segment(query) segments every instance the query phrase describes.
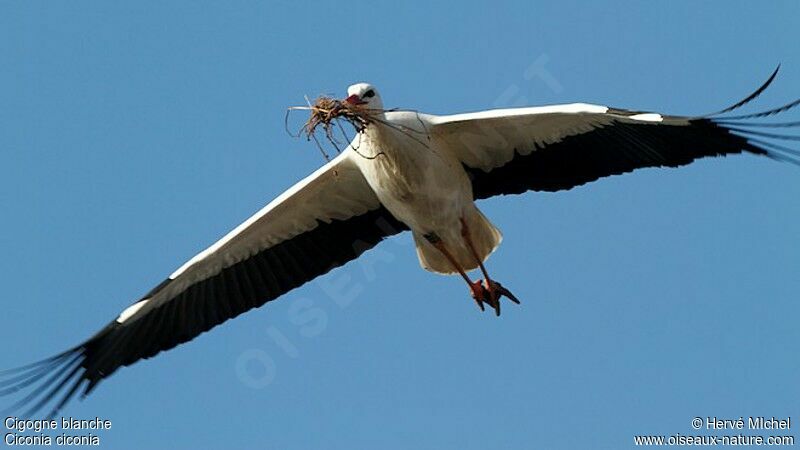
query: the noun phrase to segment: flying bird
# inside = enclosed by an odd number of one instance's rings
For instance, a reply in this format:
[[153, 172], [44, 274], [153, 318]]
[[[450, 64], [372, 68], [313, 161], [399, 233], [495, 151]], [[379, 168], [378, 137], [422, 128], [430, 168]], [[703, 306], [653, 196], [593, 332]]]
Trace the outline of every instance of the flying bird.
[[[57, 355], [23, 367], [0, 372], [0, 395], [25, 395], [10, 408], [29, 407], [29, 415], [50, 404], [52, 417], [79, 392], [83, 398], [119, 369], [188, 341], [225, 321], [260, 306], [353, 259], [388, 237], [408, 230], [412, 233], [420, 266], [438, 274], [457, 274], [465, 280], [470, 296], [482, 311], [487, 306], [499, 316], [502, 297], [519, 304], [519, 300], [489, 273], [484, 261], [501, 244], [501, 232], [475, 205], [475, 200], [530, 191], [564, 191], [602, 178], [648, 167], [679, 167], [704, 157], [747, 153], [800, 164], [800, 152], [775, 141], [800, 138], [775, 132], [776, 127], [800, 127], [800, 122], [763, 122], [759, 120], [798, 106], [800, 100], [759, 113], [734, 116], [729, 114], [759, 96], [779, 73], [777, 68], [765, 83], [745, 99], [728, 108], [708, 116], [686, 117], [582, 103], [504, 109], [440, 116], [405, 110], [385, 110], [381, 95], [372, 84], [360, 83], [350, 86], [340, 104], [365, 113], [366, 120], [347, 147], [338, 156], [290, 188], [207, 249], [194, 256], [89, 339]], [[481, 279], [473, 280], [468, 272], [478, 269]]]

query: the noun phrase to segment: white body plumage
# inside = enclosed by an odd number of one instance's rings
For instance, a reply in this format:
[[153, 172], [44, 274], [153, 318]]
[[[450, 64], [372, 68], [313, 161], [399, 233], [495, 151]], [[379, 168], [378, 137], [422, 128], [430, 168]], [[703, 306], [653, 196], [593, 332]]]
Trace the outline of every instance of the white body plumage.
[[455, 273], [453, 266], [424, 236], [432, 236], [442, 240], [462, 267], [468, 270], [477, 268], [478, 264], [461, 235], [461, 219], [466, 221], [478, 254], [482, 261], [500, 244], [501, 234], [476, 207], [473, 200], [471, 181], [456, 155], [429, 131], [433, 128], [430, 116], [406, 111], [391, 111], [382, 114], [356, 137], [348, 150], [350, 155], [381, 202], [395, 217], [410, 227], [413, 232], [421, 265], [426, 269], [440, 273]]

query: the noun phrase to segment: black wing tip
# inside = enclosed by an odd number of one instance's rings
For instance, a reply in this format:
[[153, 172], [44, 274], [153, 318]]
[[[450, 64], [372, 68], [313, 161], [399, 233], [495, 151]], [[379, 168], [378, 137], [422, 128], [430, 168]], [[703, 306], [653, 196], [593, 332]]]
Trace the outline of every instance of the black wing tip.
[[0, 372], [0, 397], [20, 397], [1, 413], [8, 414], [23, 412], [22, 417], [32, 417], [51, 405], [47, 418], [52, 418], [62, 410], [77, 393], [82, 385], [87, 385], [80, 399], [85, 398], [96, 385], [106, 376], [94, 367], [99, 362], [94, 348], [107, 334], [120, 327], [116, 322], [112, 322], [86, 341], [65, 351], [33, 363]]
[[777, 107], [754, 113], [734, 116], [725, 116], [723, 115], [745, 105], [760, 95], [774, 82], [781, 67], [780, 62], [768, 79], [755, 91], [746, 98], [730, 107], [702, 118], [699, 120], [707, 120], [725, 129], [731, 134], [744, 140], [746, 144], [744, 150], [753, 153], [765, 155], [777, 161], [787, 162], [800, 166], [800, 150], [780, 145], [775, 141], [800, 141], [800, 135], [788, 134], [758, 130], [765, 128], [800, 128], [800, 121], [776, 122], [760, 122], [755, 119], [761, 119], [783, 113], [800, 106], [800, 98]]
[[4, 386], [0, 393], [0, 397], [5, 397], [25, 394], [2, 412], [8, 414], [24, 410], [23, 417], [32, 417], [38, 413], [49, 403], [58, 397], [64, 388], [68, 386], [67, 391], [68, 396], [62, 397], [48, 414], [48, 418], [52, 418], [68, 402], [75, 387], [83, 381], [83, 363], [85, 359], [85, 347], [77, 346], [59, 354], [28, 365], [5, 371], [0, 376], [0, 386]]
[[782, 64], [779, 62], [774, 70], [765, 82], [749, 95], [740, 101], [728, 107], [716, 112], [702, 116], [704, 118], [708, 118], [724, 114], [740, 108], [753, 100], [759, 96], [772, 84], [780, 70]]
[[753, 153], [765, 155], [777, 161], [789, 163], [800, 166], [800, 149], [788, 147], [777, 142], [784, 141], [800, 141], [800, 135], [769, 132], [762, 131], [759, 127], [768, 126], [775, 126], [800, 128], [800, 122], [788, 122], [777, 124], [761, 124], [756, 122], [742, 121], [726, 121], [710, 120], [716, 125], [724, 129], [729, 133], [742, 139], [746, 145], [744, 150]]
[[796, 99], [781, 106], [758, 112], [749, 114], [734, 116], [718, 117], [741, 107], [753, 100], [766, 90], [775, 80], [781, 66], [781, 64], [779, 64], [770, 76], [757, 90], [741, 101], [729, 107], [715, 113], [700, 117], [702, 119], [708, 119], [718, 123], [732, 125], [743, 125], [755, 127], [790, 127], [797, 126], [798, 122], [774, 123], [768, 123], [764, 124], [756, 123], [745, 123], [737, 122], [742, 120], [763, 118], [781, 113], [797, 107], [800, 103], [800, 98]]

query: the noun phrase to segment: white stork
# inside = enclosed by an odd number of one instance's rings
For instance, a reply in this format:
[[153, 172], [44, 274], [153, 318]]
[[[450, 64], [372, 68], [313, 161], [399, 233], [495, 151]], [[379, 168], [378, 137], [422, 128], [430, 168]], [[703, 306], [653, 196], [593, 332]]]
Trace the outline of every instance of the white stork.
[[[584, 103], [496, 110], [441, 116], [398, 110], [385, 110], [376, 87], [362, 82], [349, 87], [345, 101], [375, 112], [375, 120], [358, 132], [348, 148], [337, 157], [286, 191], [242, 224], [182, 266], [89, 339], [51, 358], [0, 373], [0, 395], [30, 389], [11, 409], [32, 405], [29, 414], [52, 402], [51, 415], [55, 415], [78, 391], [85, 397], [116, 370], [184, 343], [229, 319], [261, 305], [353, 259], [388, 236], [411, 230], [421, 266], [431, 272], [461, 275], [481, 310], [486, 303], [500, 315], [500, 296], [519, 303], [510, 292], [490, 277], [483, 263], [501, 242], [501, 233], [474, 204], [477, 199], [529, 191], [559, 191], [643, 167], [678, 167], [702, 157], [749, 153], [799, 164], [800, 152], [775, 143], [775, 139], [799, 138], [759, 130], [755, 127], [798, 127], [800, 122], [766, 123], [751, 120], [778, 114], [800, 104], [800, 100], [760, 113], [736, 116], [726, 115], [759, 95], [775, 79], [777, 69], [761, 87], [741, 102], [710, 116], [686, 117], [626, 110]], [[473, 281], [466, 272], [479, 268], [484, 280]]]

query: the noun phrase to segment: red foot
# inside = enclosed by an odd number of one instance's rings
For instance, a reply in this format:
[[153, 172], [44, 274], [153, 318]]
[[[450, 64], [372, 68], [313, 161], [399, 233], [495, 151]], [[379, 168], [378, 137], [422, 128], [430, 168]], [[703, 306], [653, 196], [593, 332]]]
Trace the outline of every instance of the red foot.
[[500, 316], [500, 298], [505, 297], [517, 304], [521, 303], [509, 290], [505, 288], [498, 282], [492, 280], [486, 281], [482, 279], [470, 284], [471, 295], [482, 311], [485, 310], [483, 304], [486, 303], [495, 310], [497, 316]]
[[484, 299], [488, 298], [488, 293], [486, 289], [482, 284], [482, 280], [478, 280], [470, 284], [471, 295], [476, 302], [481, 311], [486, 311], [483, 304], [485, 301]]

